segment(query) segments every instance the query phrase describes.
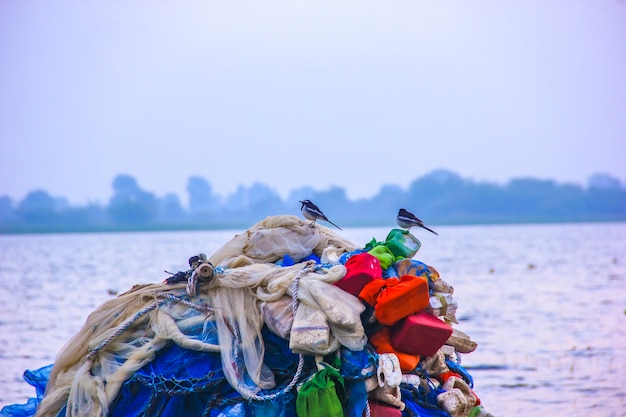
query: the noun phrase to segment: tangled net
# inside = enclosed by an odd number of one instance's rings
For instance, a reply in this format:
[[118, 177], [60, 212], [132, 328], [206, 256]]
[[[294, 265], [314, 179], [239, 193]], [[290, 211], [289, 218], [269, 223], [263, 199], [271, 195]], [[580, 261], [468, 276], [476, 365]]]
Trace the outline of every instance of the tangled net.
[[[86, 416], [107, 415], [122, 386], [140, 369], [153, 361], [157, 353], [172, 343], [183, 349], [207, 353], [220, 353], [221, 369], [230, 385], [245, 399], [261, 400], [274, 398], [273, 394], [257, 395], [262, 390], [270, 390], [276, 386], [275, 375], [264, 362], [265, 348], [260, 304], [265, 301], [275, 301], [286, 295], [299, 297], [315, 304], [312, 287], [331, 284], [345, 276], [345, 267], [341, 265], [314, 268], [308, 263], [279, 268], [274, 263], [287, 255], [293, 259], [303, 259], [312, 253], [322, 258], [354, 250], [356, 246], [322, 227], [314, 227], [294, 216], [275, 216], [261, 221], [245, 232], [234, 237], [208, 259], [208, 264], [220, 266], [211, 272], [211, 279], [199, 279], [195, 290], [189, 290], [187, 282], [140, 285], [103, 304], [90, 314], [82, 328], [60, 351], [50, 374], [45, 396], [35, 416], [55, 416], [64, 409], [67, 416]], [[201, 380], [180, 382], [155, 379], [151, 383], [157, 391], [172, 393], [198, 390]], [[350, 323], [358, 335], [360, 322]], [[299, 283], [299, 291], [294, 292], [296, 277]], [[293, 383], [279, 392], [288, 391], [293, 387]], [[364, 343], [352, 347], [363, 349]]]
[[[210, 257], [200, 254], [189, 259], [190, 270], [178, 272], [159, 284], [138, 285], [95, 309], [77, 334], [61, 350], [53, 366], [26, 372], [24, 377], [38, 389], [38, 399], [23, 406], [6, 406], [0, 413], [0, 417], [184, 416], [254, 416], [317, 417], [387, 415], [387, 406], [406, 417], [489, 417], [472, 390], [474, 380], [460, 364], [459, 353], [470, 353], [477, 345], [457, 328], [433, 356], [401, 358], [373, 339], [390, 331], [390, 326], [381, 330], [369, 303], [334, 284], [346, 277], [348, 258], [372, 248], [381, 249], [375, 239], [362, 249], [323, 226], [314, 226], [294, 216], [276, 216], [267, 218], [234, 237]], [[412, 241], [413, 254], [389, 258], [393, 265], [382, 268], [427, 280], [426, 301], [430, 295], [430, 314], [449, 324], [456, 322], [453, 290], [432, 267], [409, 259], [419, 248], [419, 241], [406, 232], [401, 232]], [[406, 370], [407, 361], [416, 361]]]

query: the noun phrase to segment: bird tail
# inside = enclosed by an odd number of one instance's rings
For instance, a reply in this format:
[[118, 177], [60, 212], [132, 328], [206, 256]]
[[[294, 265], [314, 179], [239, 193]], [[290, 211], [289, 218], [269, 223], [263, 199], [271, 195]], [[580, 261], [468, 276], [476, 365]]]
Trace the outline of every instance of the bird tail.
[[438, 236], [438, 233], [424, 225], [422, 225], [423, 228]]
[[340, 230], [344, 230], [342, 229], [338, 226], [329, 220], [326, 219], [326, 221], [327, 221], [334, 226]]

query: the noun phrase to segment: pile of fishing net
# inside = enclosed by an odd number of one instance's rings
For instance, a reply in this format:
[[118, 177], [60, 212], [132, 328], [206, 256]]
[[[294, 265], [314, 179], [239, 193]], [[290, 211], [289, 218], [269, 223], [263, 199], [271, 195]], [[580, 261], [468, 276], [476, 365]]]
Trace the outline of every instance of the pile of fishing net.
[[37, 388], [37, 396], [24, 405], [5, 406], [0, 416], [307, 416], [488, 416], [473, 390], [472, 376], [460, 365], [460, 354], [473, 351], [477, 344], [457, 329], [452, 287], [442, 280], [434, 268], [412, 259], [421, 243], [407, 231], [392, 229], [384, 242], [371, 241], [361, 248], [322, 226], [314, 226], [294, 216], [276, 216], [265, 219], [235, 237], [210, 257], [200, 254], [189, 259], [190, 270], [175, 273], [163, 283], [137, 286], [98, 307], [87, 319], [82, 329], [63, 347], [53, 365], [25, 373], [25, 379]]

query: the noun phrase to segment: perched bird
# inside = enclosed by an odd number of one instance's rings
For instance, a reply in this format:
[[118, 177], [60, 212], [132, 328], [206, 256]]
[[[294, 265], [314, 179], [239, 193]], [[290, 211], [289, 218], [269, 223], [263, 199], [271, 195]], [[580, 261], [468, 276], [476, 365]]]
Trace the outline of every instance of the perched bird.
[[412, 213], [403, 208], [401, 208], [398, 213], [397, 218], [397, 223], [400, 227], [404, 228], [409, 229], [414, 226], [421, 227], [431, 232], [436, 235], [438, 235], [438, 233], [431, 229], [425, 226], [423, 222]]
[[329, 220], [325, 215], [314, 203], [307, 199], [306, 200], [298, 201], [302, 204], [301, 209], [302, 213], [307, 220], [312, 220], [311, 227], [315, 224], [316, 220], [320, 219], [328, 222], [340, 230], [342, 230], [341, 228]]

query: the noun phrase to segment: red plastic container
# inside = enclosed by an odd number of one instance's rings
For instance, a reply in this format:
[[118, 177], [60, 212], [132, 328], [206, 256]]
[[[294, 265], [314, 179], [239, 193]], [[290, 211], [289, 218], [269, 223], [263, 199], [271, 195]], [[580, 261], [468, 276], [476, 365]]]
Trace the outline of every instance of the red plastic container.
[[370, 417], [401, 417], [403, 411], [393, 406], [376, 401], [368, 400], [370, 408]]
[[390, 329], [384, 326], [382, 329], [370, 337], [369, 341], [378, 354], [387, 353], [394, 353], [398, 358], [401, 370], [404, 372], [410, 372], [416, 368], [421, 358], [417, 355], [401, 352], [393, 347], [390, 340]]
[[419, 312], [405, 318], [392, 328], [391, 333], [391, 344], [393, 348], [399, 351], [416, 355], [425, 356], [430, 356], [434, 354], [444, 345], [451, 335], [454, 330], [448, 324], [426, 312]]
[[347, 272], [345, 276], [334, 284], [345, 291], [357, 297], [366, 284], [376, 279], [382, 279], [382, 269], [379, 260], [369, 253], [362, 253], [351, 256], [348, 260], [345, 265]]

